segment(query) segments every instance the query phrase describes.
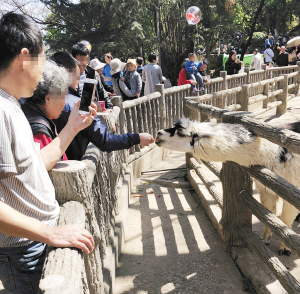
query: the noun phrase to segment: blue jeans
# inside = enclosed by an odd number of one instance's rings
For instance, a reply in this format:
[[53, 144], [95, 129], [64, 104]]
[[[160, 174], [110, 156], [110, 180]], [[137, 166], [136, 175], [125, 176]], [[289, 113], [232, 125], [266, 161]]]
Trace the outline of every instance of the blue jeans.
[[18, 294], [37, 294], [39, 286], [39, 282], [41, 277], [43, 266], [46, 254], [46, 246], [48, 245], [38, 242], [33, 242], [27, 246], [21, 247], [0, 248], [0, 279], [2, 282], [4, 287], [9, 293]]
[[[188, 74], [188, 78], [190, 79], [197, 80], [199, 84], [199, 87], [202, 88], [203, 86], [203, 79], [200, 73], [198, 72], [195, 73], [191, 72], [186, 73]], [[193, 89], [197, 86], [193, 85], [192, 84], [192, 89]]]

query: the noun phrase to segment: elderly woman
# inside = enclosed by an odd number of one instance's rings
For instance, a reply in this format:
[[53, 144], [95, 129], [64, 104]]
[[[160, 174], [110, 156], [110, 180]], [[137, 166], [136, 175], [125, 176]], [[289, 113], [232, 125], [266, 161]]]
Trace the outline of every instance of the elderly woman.
[[47, 61], [42, 78], [37, 87], [32, 97], [26, 99], [26, 102], [22, 105], [22, 109], [30, 124], [34, 137], [34, 141], [40, 145], [40, 149], [42, 149], [53, 141], [55, 140], [54, 144], [59, 144], [61, 150], [60, 154], [48, 154], [52, 159], [46, 167], [50, 171], [57, 161], [62, 160], [68, 160], [64, 152], [77, 133], [91, 124], [96, 114], [95, 108], [90, 107], [90, 115], [81, 115], [78, 113], [79, 105], [79, 100], [75, 105], [72, 111], [67, 124], [58, 136], [56, 131], [56, 127], [52, 120], [59, 117], [65, 105], [65, 97], [68, 92], [68, 87], [70, 84], [70, 74], [62, 67], [51, 61]]

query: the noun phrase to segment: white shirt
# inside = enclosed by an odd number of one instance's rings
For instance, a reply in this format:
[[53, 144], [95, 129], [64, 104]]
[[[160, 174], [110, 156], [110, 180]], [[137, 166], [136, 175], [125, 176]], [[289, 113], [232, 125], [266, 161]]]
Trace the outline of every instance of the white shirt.
[[269, 48], [267, 48], [264, 53], [264, 58], [266, 63], [269, 62], [271, 62], [273, 57], [274, 57], [274, 55], [273, 51]]
[[163, 79], [161, 67], [154, 63], [148, 63], [144, 68], [142, 74], [142, 79], [144, 83], [145, 81], [144, 95], [148, 95], [155, 92], [155, 85], [160, 83]]
[[[0, 182], [0, 201], [8, 205], [19, 212], [25, 215], [39, 220], [49, 226], [54, 226], [59, 212], [59, 206], [55, 198], [55, 191], [44, 164], [37, 144], [34, 142], [31, 128], [21, 108], [19, 101], [0, 89]], [[26, 246], [33, 241], [24, 238], [15, 237], [0, 233], [0, 247], [15, 247]]]
[[253, 56], [251, 64], [251, 68], [254, 68], [256, 70], [261, 70], [261, 66], [262, 62], [261, 55], [262, 54], [258, 53], [257, 54]]

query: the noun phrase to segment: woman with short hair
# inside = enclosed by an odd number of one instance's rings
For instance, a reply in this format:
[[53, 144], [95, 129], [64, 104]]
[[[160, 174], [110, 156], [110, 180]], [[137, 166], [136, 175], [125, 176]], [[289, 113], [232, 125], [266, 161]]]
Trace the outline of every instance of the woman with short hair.
[[[22, 109], [26, 117], [30, 124], [35, 142], [40, 144], [40, 150], [53, 141], [57, 136], [56, 127], [52, 120], [58, 118], [61, 114], [65, 105], [65, 97], [68, 93], [68, 87], [71, 83], [71, 78], [70, 73], [66, 71], [63, 67], [58, 66], [54, 61], [47, 61], [42, 78], [34, 92], [32, 97], [26, 99], [26, 102], [22, 105]], [[78, 128], [77, 125], [80, 121], [77, 121], [79, 102], [77, 102], [74, 107], [66, 127], [72, 126], [74, 129]], [[65, 153], [59, 160], [67, 160]], [[90, 124], [87, 123], [82, 129]], [[49, 171], [53, 166], [47, 168]]]

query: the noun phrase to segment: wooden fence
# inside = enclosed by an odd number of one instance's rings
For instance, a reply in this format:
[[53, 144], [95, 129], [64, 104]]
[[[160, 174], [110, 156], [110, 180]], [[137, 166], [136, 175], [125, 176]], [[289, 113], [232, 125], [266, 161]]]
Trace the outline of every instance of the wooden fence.
[[[127, 167], [155, 148], [155, 144], [145, 147], [135, 146], [127, 150], [104, 153], [91, 144], [81, 162], [71, 161], [61, 162], [49, 173], [53, 181], [61, 210], [58, 221], [58, 225], [75, 223], [88, 229], [92, 234], [95, 240], [95, 250], [89, 255], [85, 255], [73, 248], [49, 248], [40, 285], [39, 293], [54, 294], [58, 293], [95, 294], [110, 293], [110, 287], [105, 284], [104, 270], [109, 258], [105, 258], [108, 244], [113, 243], [114, 226], [114, 218], [117, 213], [117, 200], [122, 191], [119, 187], [126, 182], [130, 182], [130, 177], [126, 172]], [[216, 116], [221, 121], [222, 114], [233, 109], [246, 110], [253, 100], [264, 99], [268, 108], [271, 103], [272, 97], [276, 97], [276, 107], [284, 106], [289, 92], [299, 93], [299, 80], [297, 75], [289, 72], [289, 75], [277, 77], [277, 71], [274, 71], [274, 77], [268, 80], [251, 83], [247, 83], [255, 73], [245, 73], [241, 75], [227, 76], [223, 73], [221, 77], [212, 80], [208, 88], [211, 93], [197, 98], [201, 103], [194, 101], [187, 100], [188, 105], [197, 117], [202, 120]], [[185, 102], [190, 93], [190, 85], [175, 87], [164, 89], [163, 85], [156, 85], [156, 93], [130, 101], [122, 102], [120, 97], [113, 97], [114, 111], [110, 114], [99, 114], [110, 130], [112, 123], [117, 127], [117, 133], [123, 134], [129, 132], [147, 132], [154, 136], [159, 129], [171, 127], [176, 119], [184, 115]], [[265, 92], [252, 96], [250, 90], [262, 87]], [[266, 90], [270, 83], [278, 84], [278, 89], [271, 92]], [[289, 67], [288, 71], [294, 71], [299, 67]], [[218, 198], [220, 203], [224, 201], [220, 195]], [[246, 85], [242, 84], [247, 81]]]
[[[210, 162], [199, 161], [187, 154], [187, 167], [194, 170], [222, 211], [222, 222], [218, 223], [214, 219], [213, 223], [221, 236], [226, 250], [231, 251], [234, 246], [248, 247], [256, 252], [266, 264], [288, 293], [300, 293], [300, 283], [268, 248], [252, 230], [252, 213], [256, 216], [260, 221], [271, 229], [274, 234], [300, 257], [300, 237], [291, 229], [286, 226], [277, 216], [273, 214], [252, 197], [252, 184], [251, 177], [253, 177], [300, 210], [300, 189], [294, 186], [279, 176], [262, 166], [254, 166], [249, 168], [243, 167], [233, 162], [222, 163], [222, 170]], [[271, 96], [276, 98], [275, 105], [278, 115], [286, 112], [286, 102], [289, 90], [299, 92], [299, 72], [273, 77], [264, 81], [259, 81], [233, 88], [229, 92], [221, 91], [208, 95], [204, 95], [199, 98], [189, 97], [185, 102], [185, 114], [195, 120], [203, 121], [208, 118], [213, 118], [220, 122], [240, 124], [252, 131], [258, 136], [286, 148], [295, 153], [300, 154], [300, 135], [291, 131], [271, 126], [256, 120], [253, 114], [245, 112], [254, 99], [263, 99], [265, 106], [269, 105], [268, 100]], [[210, 99], [218, 99], [219, 106], [224, 106], [221, 101], [233, 92], [237, 94], [237, 100], [235, 108], [244, 111], [231, 113], [228, 109], [202, 104]], [[205, 172], [204, 165], [216, 175], [222, 183], [223, 189], [223, 194], [218, 190], [212, 180], [208, 178]], [[269, 83], [279, 83], [277, 91], [269, 92]], [[261, 87], [256, 96], [250, 96], [250, 89], [254, 90]], [[195, 188], [199, 189], [192, 177], [188, 172], [190, 182]], [[198, 192], [203, 195], [201, 191]]]

